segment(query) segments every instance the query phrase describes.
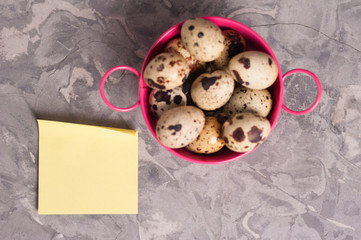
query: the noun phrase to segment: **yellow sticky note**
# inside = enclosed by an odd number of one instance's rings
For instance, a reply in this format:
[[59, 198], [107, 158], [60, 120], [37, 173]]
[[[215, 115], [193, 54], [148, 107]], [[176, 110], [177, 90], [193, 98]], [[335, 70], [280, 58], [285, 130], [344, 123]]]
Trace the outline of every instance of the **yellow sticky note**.
[[138, 214], [138, 131], [59, 122], [54, 121], [38, 120], [39, 130], [39, 174], [38, 207], [39, 214]]

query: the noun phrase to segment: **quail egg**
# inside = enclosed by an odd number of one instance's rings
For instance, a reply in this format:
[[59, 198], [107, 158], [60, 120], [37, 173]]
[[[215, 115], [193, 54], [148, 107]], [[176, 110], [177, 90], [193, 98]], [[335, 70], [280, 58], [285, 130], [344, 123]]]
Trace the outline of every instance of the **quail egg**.
[[233, 115], [223, 124], [222, 129], [222, 137], [225, 143], [226, 147], [233, 151], [238, 152], [244, 152], [249, 151], [253, 149], [264, 141], [271, 131], [271, 127], [270, 123], [267, 118], [262, 117], [253, 113], [248, 112], [244, 113], [238, 113]]
[[180, 38], [177, 38], [173, 39], [167, 44], [165, 48], [165, 52], [170, 52], [177, 53], [181, 54], [186, 61], [189, 67], [191, 72], [199, 72], [205, 69], [205, 62], [202, 62], [196, 59], [187, 51]]
[[232, 95], [234, 88], [234, 81], [232, 77], [226, 72], [221, 70], [217, 70], [212, 73], [205, 73], [200, 75], [193, 83], [191, 89], [191, 97], [194, 103], [201, 109], [211, 111], [219, 108], [223, 106], [229, 100]]
[[160, 53], [148, 63], [144, 71], [143, 78], [145, 82], [149, 87], [154, 89], [165, 90], [172, 89], [181, 85], [185, 82], [189, 74], [190, 69], [185, 59], [178, 53]]
[[223, 107], [223, 112], [229, 116], [235, 113], [248, 112], [253, 112], [263, 117], [267, 117], [270, 112], [272, 108], [272, 97], [270, 93], [267, 89], [255, 90], [257, 89], [251, 89], [241, 86], [237, 86], [234, 91], [232, 96], [229, 100]]
[[238, 32], [234, 30], [223, 30], [222, 33], [225, 37], [225, 47], [222, 52], [220, 56], [215, 60], [211, 63], [215, 69], [226, 69], [231, 58], [240, 53], [246, 50], [246, 42], [243, 36]]
[[193, 152], [204, 154], [209, 154], [214, 153], [220, 150], [224, 146], [224, 142], [222, 138], [221, 137], [221, 125], [217, 120], [217, 118], [213, 117], [206, 117], [205, 123], [203, 128], [199, 136], [185, 148]]
[[205, 122], [205, 116], [203, 111], [193, 106], [182, 106], [180, 107], [172, 108], [164, 113], [160, 118], [157, 123], [156, 128], [156, 134], [160, 142], [164, 145], [170, 148], [176, 148], [174, 149], [185, 147], [196, 139], [202, 130]]
[[276, 81], [278, 74], [278, 68], [274, 60], [271, 56], [266, 53], [258, 51], [245, 51], [233, 57], [230, 61], [228, 67], [229, 71], [237, 82], [238, 82], [244, 86], [253, 89], [265, 89], [269, 87]]
[[224, 48], [224, 37], [219, 27], [210, 21], [206, 20], [202, 18], [196, 18], [194, 19], [190, 19], [184, 22], [181, 29], [181, 38], [183, 43], [185, 47], [192, 56], [196, 59], [200, 61], [209, 62], [217, 59], [220, 55]]
[[150, 108], [153, 114], [158, 118], [166, 111], [172, 108], [180, 106], [185, 106], [187, 103], [187, 98], [182, 89], [182, 86], [176, 88], [168, 90], [162, 91], [163, 90], [152, 89], [149, 96], [149, 100]]

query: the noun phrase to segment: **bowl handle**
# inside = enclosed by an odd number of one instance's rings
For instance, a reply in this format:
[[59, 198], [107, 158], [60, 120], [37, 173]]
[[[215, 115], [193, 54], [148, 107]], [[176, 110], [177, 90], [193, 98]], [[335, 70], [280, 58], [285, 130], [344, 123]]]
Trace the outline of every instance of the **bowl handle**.
[[308, 108], [304, 110], [300, 111], [294, 111], [288, 108], [282, 103], [282, 108], [287, 112], [294, 115], [303, 115], [308, 113], [312, 111], [317, 107], [320, 102], [322, 94], [322, 88], [321, 84], [319, 80], [315, 74], [307, 70], [303, 69], [294, 69], [284, 74], [282, 78], [282, 84], [283, 84], [286, 78], [292, 74], [297, 73], [303, 73], [308, 75], [313, 78], [314, 81], [316, 82], [318, 90], [317, 97], [314, 103]]
[[116, 71], [121, 70], [127, 70], [133, 72], [137, 77], [139, 80], [139, 72], [135, 69], [129, 66], [125, 66], [121, 65], [122, 66], [117, 66], [112, 68], [105, 73], [101, 80], [100, 86], [99, 88], [101, 96], [103, 100], [107, 105], [107, 106], [116, 111], [125, 112], [131, 111], [135, 109], [140, 103], [139, 99], [139, 95], [137, 102], [133, 105], [129, 107], [125, 108], [123, 108], [117, 107], [110, 103], [106, 97], [104, 91], [104, 86], [106, 81], [110, 74]]

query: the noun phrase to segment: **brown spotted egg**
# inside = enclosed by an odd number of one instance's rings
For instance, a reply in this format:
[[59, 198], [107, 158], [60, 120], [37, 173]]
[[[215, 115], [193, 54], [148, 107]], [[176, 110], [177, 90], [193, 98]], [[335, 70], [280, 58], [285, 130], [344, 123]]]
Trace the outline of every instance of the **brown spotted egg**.
[[186, 61], [188, 65], [190, 68], [191, 72], [196, 72], [203, 71], [205, 68], [205, 62], [200, 61], [196, 59], [187, 51], [180, 38], [177, 38], [173, 39], [167, 44], [165, 48], [165, 52], [168, 52], [177, 53], [181, 54]]
[[205, 124], [200, 134], [197, 138], [186, 147], [189, 150], [193, 152], [205, 154], [209, 154], [214, 153], [218, 151], [224, 146], [224, 142], [222, 138], [221, 137], [221, 125], [217, 120], [217, 118], [213, 117], [206, 117]]
[[244, 86], [253, 89], [265, 89], [269, 87], [276, 81], [278, 74], [278, 68], [273, 58], [269, 55], [263, 52], [257, 51], [245, 51], [233, 57], [230, 61], [228, 67], [229, 71], [237, 82], [238, 82]]
[[222, 33], [225, 37], [225, 46], [221, 54], [217, 59], [212, 62], [212, 66], [216, 69], [226, 69], [231, 58], [240, 53], [246, 50], [246, 42], [243, 36], [238, 32], [234, 30], [223, 30]]
[[181, 85], [185, 82], [189, 74], [190, 69], [186, 61], [181, 54], [177, 53], [160, 53], [148, 63], [144, 71], [143, 78], [146, 84], [150, 87], [154, 89], [165, 90], [172, 89]]
[[174, 149], [185, 147], [196, 139], [202, 130], [204, 126], [205, 120], [205, 116], [203, 111], [193, 106], [183, 106], [179, 107], [173, 108], [165, 112], [160, 118], [157, 123], [156, 128], [156, 133], [157, 137], [162, 144], [170, 148], [176, 148]]
[[253, 113], [248, 112], [244, 113], [240, 113], [232, 115], [222, 126], [222, 137], [225, 143], [226, 147], [233, 151], [238, 152], [245, 152], [251, 150], [263, 142], [269, 134], [271, 130], [271, 126], [268, 119], [255, 114]]
[[234, 88], [234, 81], [232, 77], [226, 72], [221, 70], [217, 70], [212, 73], [205, 73], [200, 75], [193, 83], [191, 89], [191, 97], [194, 103], [199, 107], [204, 110], [208, 110], [209, 111], [217, 109], [223, 106], [229, 100], [232, 95]]
[[272, 108], [272, 97], [270, 93], [267, 89], [263, 89], [259, 90], [251, 89], [241, 86], [237, 86], [234, 90], [233, 94], [229, 101], [223, 106], [223, 112], [229, 116], [235, 113], [248, 112], [253, 112], [265, 118], [270, 112]]
[[158, 118], [166, 111], [172, 108], [181, 106], [185, 106], [187, 103], [187, 97], [183, 91], [182, 86], [176, 88], [168, 90], [162, 91], [163, 90], [152, 89], [149, 96], [149, 101], [151, 112]]
[[181, 29], [181, 38], [183, 43], [185, 47], [192, 56], [196, 59], [200, 61], [207, 62], [213, 61], [219, 57], [224, 48], [224, 37], [219, 27], [210, 21], [200, 18], [196, 18], [194, 19], [190, 19], [184, 22]]

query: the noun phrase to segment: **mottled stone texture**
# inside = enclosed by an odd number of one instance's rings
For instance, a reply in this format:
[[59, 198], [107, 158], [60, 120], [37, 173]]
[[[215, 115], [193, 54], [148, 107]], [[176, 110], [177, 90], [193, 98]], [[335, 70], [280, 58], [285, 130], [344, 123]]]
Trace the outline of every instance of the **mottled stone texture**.
[[[266, 0], [177, 1], [171, 0], [148, 1], [54, 0], [1, 0], [0, 8], [0, 240], [27, 239], [155, 239], [159, 240], [174, 239], [232, 239], [236, 240], [257, 239], [320, 239], [355, 240], [361, 237], [360, 209], [361, 205], [361, 63], [361, 2], [357, 0], [328, 1]], [[316, 73], [321, 80], [324, 88], [322, 102], [312, 113], [302, 116], [293, 116], [283, 111], [273, 132], [263, 145], [250, 155], [231, 163], [213, 166], [200, 165], [189, 163], [170, 154], [154, 140], [146, 126], [139, 108], [129, 114], [111, 111], [102, 101], [98, 89], [101, 76], [111, 67], [124, 64], [140, 69], [147, 51], [159, 35], [173, 25], [189, 17], [212, 15], [227, 17], [250, 26], [268, 42], [277, 57], [283, 72], [296, 68], [306, 68]], [[37, 210], [38, 133], [36, 118], [137, 129], [139, 133], [139, 215], [39, 216]], [[307, 77], [294, 75], [285, 82], [285, 104], [294, 109], [304, 109], [314, 101], [317, 92], [314, 82]], [[133, 74], [113, 74], [106, 85], [106, 92], [112, 102], [120, 106], [128, 106], [136, 101], [137, 83]]]

